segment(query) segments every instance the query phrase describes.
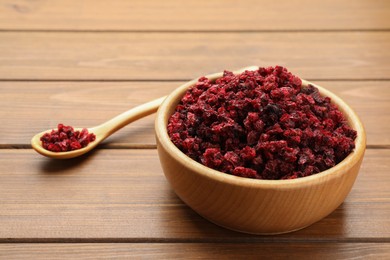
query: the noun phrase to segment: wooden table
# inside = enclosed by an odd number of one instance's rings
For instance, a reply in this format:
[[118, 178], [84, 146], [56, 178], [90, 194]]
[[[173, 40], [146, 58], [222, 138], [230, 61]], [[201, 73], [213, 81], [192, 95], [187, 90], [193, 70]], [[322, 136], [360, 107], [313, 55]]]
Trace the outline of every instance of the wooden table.
[[[291, 257], [313, 259], [357, 258], [390, 259], [390, 2], [386, 0], [326, 1], [249, 1], [194, 1], [161, 1], [79, 0], [33, 1], [1, 0], [0, 6], [0, 258], [70, 258], [77, 257], [104, 258], [116, 257], [171, 258], [206, 258]], [[134, 106], [169, 93], [185, 81], [209, 73], [251, 65], [273, 66], [277, 64], [285, 66], [295, 74], [329, 88], [348, 102], [358, 113], [366, 126], [368, 146], [360, 174], [351, 193], [343, 204], [329, 216], [309, 227], [293, 233], [275, 236], [255, 236], [233, 232], [212, 224], [196, 214], [178, 199], [166, 182], [159, 164], [153, 130], [154, 116], [149, 116], [125, 128], [110, 138], [94, 152], [82, 158], [64, 161], [55, 161], [41, 157], [30, 148], [30, 139], [35, 133], [54, 127], [60, 122], [77, 126], [94, 126]]]

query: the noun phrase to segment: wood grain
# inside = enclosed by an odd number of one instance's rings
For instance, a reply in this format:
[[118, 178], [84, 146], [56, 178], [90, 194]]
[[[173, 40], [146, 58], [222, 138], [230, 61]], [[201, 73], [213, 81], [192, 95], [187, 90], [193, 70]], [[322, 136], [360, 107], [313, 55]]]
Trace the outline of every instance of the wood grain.
[[125, 243], [117, 244], [108, 243], [94, 244], [62, 244], [4, 244], [0, 245], [0, 255], [7, 259], [24, 259], [28, 258], [51, 259], [88, 258], [99, 259], [120, 258], [163, 259], [255, 259], [272, 257], [272, 259], [291, 259], [292, 255], [295, 259], [335, 259], [355, 259], [357, 255], [359, 259], [384, 259], [389, 256], [390, 248], [390, 243], [354, 243], [350, 244], [344, 243], [262, 243], [183, 243], [158, 243], [148, 244], [144, 243], [130, 244]]
[[233, 70], [252, 65], [268, 66], [281, 65], [285, 66], [298, 75], [308, 80], [319, 79], [389, 79], [390, 63], [390, 36], [390, 32], [308, 33], [213, 33], [85, 33], [39, 33], [1, 32], [0, 37], [0, 80], [123, 80], [173, 80], [186, 80], [227, 69]]
[[[80, 127], [90, 127], [101, 123], [126, 110], [148, 101], [168, 94], [185, 82], [65, 82], [0, 82], [0, 117], [2, 121], [0, 125], [0, 147], [18, 147], [29, 144], [33, 135], [47, 129], [54, 128], [60, 122]], [[389, 81], [346, 82], [342, 81], [315, 81], [320, 85], [327, 88], [341, 97], [358, 113], [366, 128], [368, 145], [383, 146], [390, 145], [390, 94]], [[155, 147], [154, 124], [154, 114], [129, 125], [105, 141], [106, 147], [116, 148]]]
[[1, 149], [0, 156], [0, 242], [98, 242], [148, 242], [152, 241], [191, 242], [237, 242], [270, 241], [332, 241], [357, 242], [361, 241], [382, 242], [390, 242], [390, 207], [390, 190], [388, 189], [390, 165], [389, 158], [390, 150], [367, 150], [360, 174], [351, 193], [340, 207], [328, 217], [305, 229], [289, 234], [277, 236], [255, 236], [238, 233], [221, 228], [203, 219], [187, 207], [174, 195], [164, 177], [159, 163], [156, 150], [98, 150], [86, 157], [65, 161], [53, 161], [43, 158], [31, 150]]
[[[278, 1], [234, 0], [183, 1], [61, 0], [0, 0], [0, 259], [142, 258], [151, 259], [193, 258], [360, 259], [390, 259], [390, 161], [390, 106], [390, 31], [390, 0], [325, 1], [315, 0]], [[30, 138], [39, 131], [53, 127], [59, 122], [80, 126], [93, 126], [134, 106], [170, 92], [185, 80], [225, 69], [233, 70], [248, 65], [277, 65], [287, 66], [293, 73], [333, 90], [355, 109], [365, 125], [370, 149], [366, 153], [360, 174], [351, 193], [340, 207], [326, 218], [301, 231], [279, 236], [252, 236], [223, 229], [201, 218], [178, 199], [165, 180], [157, 156], [153, 127], [154, 116], [150, 116], [128, 126], [107, 141], [101, 148], [82, 158], [58, 162], [43, 158], [28, 148]]]
[[0, 29], [15, 30], [99, 30], [181, 30], [185, 31], [192, 30], [222, 31], [233, 30], [311, 30], [366, 29], [389, 29], [390, 4], [385, 0], [378, 0], [373, 3], [364, 0], [352, 1], [339, 1], [335, 0], [327, 1], [307, 1], [303, 0], [293, 1], [284, 0], [275, 2], [246, 0], [241, 1], [227, 0], [222, 3], [216, 0], [208, 1], [198, 1], [194, 0], [183, 2], [178, 0], [158, 1], [122, 1], [118, 0], [104, 1], [95, 1], [91, 0], [83, 1], [70, 0], [38, 1], [9, 0], [0, 2]]

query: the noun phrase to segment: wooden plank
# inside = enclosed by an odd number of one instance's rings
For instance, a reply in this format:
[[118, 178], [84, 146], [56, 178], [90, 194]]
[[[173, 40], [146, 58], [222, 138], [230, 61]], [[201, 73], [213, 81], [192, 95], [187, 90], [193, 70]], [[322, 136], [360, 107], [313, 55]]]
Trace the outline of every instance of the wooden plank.
[[251, 65], [261, 65], [265, 66], [282, 65], [306, 79], [388, 79], [390, 68], [390, 36], [390, 32], [304, 33], [174, 33], [37, 33], [3, 32], [0, 36], [0, 80], [24, 79], [69, 80], [130, 80], [141, 79], [150, 80], [162, 79], [166, 80], [191, 79], [198, 76], [227, 69], [231, 70]]
[[326, 218], [307, 228], [297, 232], [276, 236], [255, 236], [238, 233], [221, 228], [203, 219], [187, 207], [174, 195], [164, 177], [159, 164], [156, 150], [98, 150], [88, 156], [72, 160], [56, 161], [43, 158], [31, 150], [1, 149], [0, 156], [0, 242], [122, 242], [147, 242], [154, 241], [197, 242], [201, 241], [218, 242], [303, 241], [386, 242], [390, 242], [390, 190], [388, 189], [390, 165], [390, 150], [367, 150], [360, 175], [350, 195], [338, 209]]
[[[37, 82], [0, 82], [0, 117], [3, 121], [0, 125], [0, 147], [18, 147], [18, 145], [28, 145], [33, 135], [46, 129], [54, 128], [60, 122], [76, 126], [87, 127], [96, 125], [126, 110], [150, 100], [167, 94], [184, 82]], [[315, 81], [320, 85], [324, 86], [340, 96], [355, 109], [365, 125], [367, 133], [367, 140], [369, 145], [390, 145], [390, 94], [389, 81], [350, 82], [336, 81]], [[124, 146], [129, 147], [155, 147], [154, 126], [154, 116], [152, 115], [126, 127], [104, 142], [112, 147]]]
[[271, 255], [273, 259], [351, 259], [385, 259], [390, 257], [390, 243], [384, 243], [310, 243], [238, 243], [234, 244], [218, 243], [158, 243], [149, 244], [143, 243], [129, 244], [125, 243], [115, 244], [110, 243], [88, 244], [0, 244], [0, 255], [7, 259], [24, 259], [28, 258], [51, 259], [88, 258], [99, 259], [118, 258], [167, 259], [249, 259], [269, 258]]
[[359, 29], [389, 29], [390, 4], [387, 0], [367, 1], [362, 0], [354, 1], [339, 1], [335, 0], [325, 1], [307, 1], [303, 0], [293, 1], [284, 0], [280, 1], [262, 1], [244, 0], [240, 1], [228, 0], [222, 3], [216, 0], [208, 1], [198, 1], [194, 0], [183, 2], [177, 0], [157, 1], [122, 1], [118, 0], [104, 1], [79, 1], [75, 0], [35, 1], [10, 0], [1, 2], [0, 9], [0, 29], [15, 30], [110, 30], [204, 30], [212, 31], [225, 30], [306, 30]]

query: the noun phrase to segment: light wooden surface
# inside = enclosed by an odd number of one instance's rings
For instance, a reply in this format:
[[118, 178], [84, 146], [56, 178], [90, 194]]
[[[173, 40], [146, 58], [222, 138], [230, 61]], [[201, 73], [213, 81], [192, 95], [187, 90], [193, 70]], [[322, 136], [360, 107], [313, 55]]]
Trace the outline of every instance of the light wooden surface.
[[[348, 258], [377, 259], [390, 258], [390, 138], [390, 51], [390, 1], [358, 1], [189, 1], [185, 4], [178, 1], [44, 1], [0, 0], [0, 259], [31, 258], [108, 258], [112, 257], [165, 258], [254, 258], [344, 259]], [[203, 219], [181, 202], [172, 191], [164, 177], [158, 160], [153, 131], [153, 115], [128, 126], [110, 138], [94, 152], [79, 159], [57, 162], [43, 158], [30, 149], [29, 140], [35, 133], [53, 127], [59, 122], [88, 127], [98, 124], [132, 107], [167, 94], [187, 80], [204, 74], [251, 65], [270, 65], [283, 64], [296, 74], [330, 89], [348, 102], [361, 118], [366, 128], [368, 146], [360, 174], [350, 194], [342, 205], [326, 218], [301, 231], [278, 236], [253, 236], [226, 230]]]
[[372, 30], [389, 29], [390, 23], [389, 19], [390, 13], [387, 0], [376, 0], [372, 3], [364, 0], [356, 0], [340, 1], [336, 0], [320, 1], [312, 1], [302, 0], [292, 1], [284, 0], [275, 2], [271, 1], [241, 0], [242, 1], [227, 0], [222, 2], [217, 0], [190, 0], [183, 4], [181, 0], [151, 1], [136, 0], [128, 1], [115, 0], [105, 1], [88, 0], [84, 1], [71, 0], [33, 1], [13, 0], [11, 1], [2, 1], [0, 8], [0, 28], [8, 30], [90, 30], [103, 31], [107, 30], [160, 31], [171, 31], [182, 30], [186, 31], [201, 30], [209, 31], [276, 30]]
[[307, 80], [326, 79], [370, 80], [390, 79], [390, 55], [389, 51], [390, 33], [373, 31], [363, 32], [272, 32], [253, 33], [249, 32], [229, 33], [224, 32], [208, 33], [200, 32], [188, 33], [154, 32], [148, 33], [82, 32], [1, 32], [0, 48], [2, 52], [0, 63], [0, 78], [11, 80], [94, 80], [187, 80], [227, 69], [233, 70], [252, 65], [260, 65], [264, 66], [277, 64], [285, 66], [298, 75]]
[[[178, 243], [171, 244], [163, 243], [138, 243], [126, 244], [128, 243], [76, 244], [69, 243], [67, 244], [4, 244], [0, 245], [0, 255], [6, 257], [52, 259], [75, 258], [88, 258], [93, 255], [95, 259], [109, 259], [119, 257], [121, 258], [162, 259], [244, 259], [263, 258], [288, 259], [294, 258], [311, 260], [314, 256], [317, 259], [355, 259], [358, 253], [360, 259], [387, 259], [390, 248], [389, 243], [336, 243], [290, 243], [282, 245], [274, 243]], [[337, 245], [337, 251], [333, 250]]]

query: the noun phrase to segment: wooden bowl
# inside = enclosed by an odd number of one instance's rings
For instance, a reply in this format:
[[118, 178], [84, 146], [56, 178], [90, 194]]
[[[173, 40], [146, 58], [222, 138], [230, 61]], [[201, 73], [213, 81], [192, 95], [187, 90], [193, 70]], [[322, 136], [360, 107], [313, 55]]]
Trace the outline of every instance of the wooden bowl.
[[[336, 104], [346, 117], [351, 127], [357, 131], [356, 147], [353, 152], [337, 165], [323, 172], [306, 177], [290, 180], [261, 180], [239, 177], [220, 172], [207, 167], [191, 159], [178, 149], [171, 141], [167, 132], [167, 123], [170, 116], [188, 88], [198, 81], [194, 80], [181, 86], [169, 95], [158, 110], [155, 125], [158, 152], [163, 170], [166, 177], [176, 194], [190, 207], [203, 217], [216, 224], [237, 231], [255, 234], [273, 234], [286, 233], [304, 228], [320, 220], [335, 210], [344, 200], [350, 191], [358, 174], [365, 150], [366, 135], [361, 121], [352, 109], [341, 99], [329, 91], [317, 85], [310, 83], [319, 89], [320, 93], [331, 98], [332, 102]], [[212, 80], [221, 77], [222, 73], [207, 76]], [[303, 85], [310, 84], [303, 80]]]

